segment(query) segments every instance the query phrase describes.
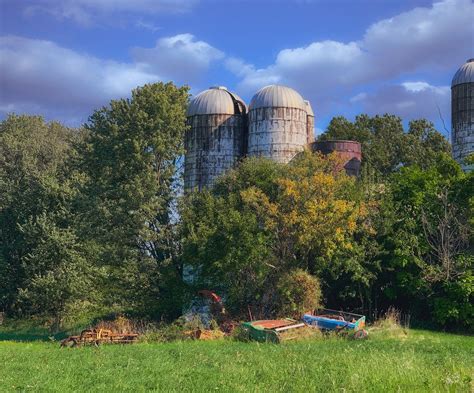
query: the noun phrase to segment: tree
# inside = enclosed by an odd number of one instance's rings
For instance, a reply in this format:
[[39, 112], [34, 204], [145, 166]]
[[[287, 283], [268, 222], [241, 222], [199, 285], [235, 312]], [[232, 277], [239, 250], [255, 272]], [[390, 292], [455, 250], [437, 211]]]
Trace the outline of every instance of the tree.
[[[460, 167], [450, 156], [441, 154], [434, 165], [428, 170], [423, 170], [417, 166], [406, 167], [392, 177], [390, 187], [395, 217], [391, 235], [385, 239], [384, 248], [387, 255], [385, 269], [387, 274], [385, 283], [378, 284], [391, 292], [390, 296], [403, 308], [410, 311], [420, 318], [431, 319], [436, 316], [438, 323], [445, 324], [449, 319], [459, 325], [474, 326], [474, 311], [459, 312], [472, 303], [474, 290], [472, 286], [473, 267], [472, 230], [472, 208], [468, 202], [472, 197], [473, 181], [472, 174], [464, 174]], [[441, 317], [441, 309], [452, 317]]]
[[411, 121], [405, 133], [401, 118], [387, 114], [373, 117], [363, 114], [357, 116], [353, 123], [341, 116], [333, 118], [328, 126], [326, 132], [321, 135], [321, 140], [338, 139], [347, 139], [359, 141], [362, 145], [363, 163], [363, 172], [375, 172], [376, 175], [384, 177], [396, 171], [403, 166], [417, 165], [424, 169], [431, 167], [439, 153], [450, 153], [450, 143], [435, 129], [433, 124], [424, 119]]
[[[84, 177], [69, 166], [76, 154], [74, 144], [81, 136], [80, 131], [67, 128], [56, 122], [46, 123], [42, 117], [9, 115], [0, 125], [0, 297], [1, 307], [9, 312], [53, 315], [59, 321], [71, 302], [87, 299], [90, 292], [90, 277], [86, 272], [91, 269], [86, 257], [86, 253], [77, 238], [74, 216], [74, 201], [78, 194], [79, 187]], [[85, 273], [80, 280], [71, 278]], [[69, 279], [58, 279], [60, 274]], [[43, 292], [46, 296], [39, 296], [39, 292]]]
[[[363, 203], [350, 197], [355, 185], [354, 179], [337, 170], [340, 161], [334, 156], [326, 157], [305, 152], [289, 165], [277, 164], [265, 159], [247, 159], [236, 169], [220, 179], [213, 190], [191, 195], [185, 199], [182, 205], [183, 235], [183, 261], [195, 267], [198, 274], [198, 284], [225, 292], [229, 309], [235, 313], [242, 312], [249, 304], [257, 316], [272, 316], [278, 314], [278, 295], [277, 284], [282, 276], [296, 269], [301, 269], [317, 277], [331, 271], [335, 277], [341, 269], [342, 256], [352, 252], [352, 236], [359, 222], [365, 215]], [[352, 268], [344, 266], [348, 271]]]
[[[131, 99], [111, 100], [110, 105], [94, 112], [85, 126], [88, 133], [82, 149], [83, 160], [81, 166], [88, 178], [84, 191], [82, 227], [82, 236], [97, 244], [100, 264], [105, 267], [109, 275], [105, 285], [109, 288], [113, 301], [119, 301], [144, 312], [145, 304], [156, 309], [160, 297], [171, 292], [168, 287], [176, 284], [181, 273], [180, 266], [176, 263], [177, 244], [174, 239], [173, 206], [179, 183], [177, 168], [183, 149], [183, 136], [186, 129], [186, 110], [188, 99], [188, 87], [175, 87], [172, 83], [154, 83], [133, 90]], [[171, 279], [170, 286], [164, 284]]]
[[68, 315], [71, 307], [85, 300], [94, 300], [96, 278], [99, 272], [90, 264], [82, 244], [71, 226], [62, 227], [58, 225], [56, 214], [43, 213], [39, 216], [31, 219], [25, 224], [20, 226], [20, 231], [28, 235], [28, 243], [31, 244], [30, 252], [23, 258], [22, 265], [25, 277], [24, 284], [18, 289], [18, 297], [15, 308], [23, 314], [36, 314], [53, 317], [53, 330], [57, 330], [61, 327], [64, 317]]
[[459, 264], [457, 258], [469, 248], [469, 236], [470, 228], [465, 215], [460, 212], [460, 208], [450, 200], [449, 190], [443, 187], [438, 195], [439, 212], [428, 212], [422, 211], [421, 217], [425, 240], [429, 248], [430, 264], [426, 267], [425, 278], [430, 281], [452, 281], [463, 274], [463, 264]]

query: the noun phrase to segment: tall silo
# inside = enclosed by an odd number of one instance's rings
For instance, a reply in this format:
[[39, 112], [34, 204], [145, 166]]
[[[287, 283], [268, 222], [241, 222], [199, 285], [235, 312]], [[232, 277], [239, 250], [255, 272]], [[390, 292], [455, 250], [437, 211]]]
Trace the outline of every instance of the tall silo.
[[315, 119], [314, 121], [315, 116], [310, 103], [308, 100], [304, 100], [306, 106], [307, 118], [307, 145], [311, 144], [315, 140], [314, 131]]
[[271, 158], [278, 162], [287, 163], [299, 152], [303, 150], [307, 144], [308, 135], [307, 122], [307, 107], [301, 95], [293, 89], [278, 85], [271, 85], [262, 88], [255, 94], [249, 106], [248, 123], [249, 127], [248, 142], [248, 156], [261, 156]]
[[453, 158], [463, 165], [463, 170], [472, 170], [474, 166], [468, 166], [461, 163], [469, 154], [474, 153], [474, 57], [460, 67], [453, 78], [451, 87], [452, 97], [452, 138]]
[[185, 192], [211, 187], [217, 178], [227, 170], [233, 167], [238, 160], [245, 153], [246, 143], [246, 106], [243, 100], [235, 94], [230, 92], [225, 87], [219, 86], [210, 88], [198, 94], [191, 100], [187, 112], [187, 118], [190, 128], [185, 136], [185, 155], [184, 186]]

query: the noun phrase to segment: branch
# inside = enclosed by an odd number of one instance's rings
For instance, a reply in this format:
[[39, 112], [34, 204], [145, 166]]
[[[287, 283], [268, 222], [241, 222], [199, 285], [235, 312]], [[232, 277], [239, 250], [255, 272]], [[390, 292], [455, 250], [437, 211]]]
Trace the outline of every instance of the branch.
[[438, 114], [443, 125], [443, 127], [447, 134], [450, 139], [451, 139], [451, 134], [450, 130], [447, 129], [445, 122], [443, 117], [439, 106], [437, 102], [435, 100], [435, 104], [437, 108]]

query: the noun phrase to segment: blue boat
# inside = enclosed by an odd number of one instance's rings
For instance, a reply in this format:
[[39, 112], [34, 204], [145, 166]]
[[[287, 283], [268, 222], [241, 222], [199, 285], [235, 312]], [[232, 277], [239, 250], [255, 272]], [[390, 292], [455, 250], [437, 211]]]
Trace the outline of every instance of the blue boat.
[[366, 333], [364, 329], [365, 325], [365, 316], [363, 315], [328, 309], [319, 309], [321, 310], [316, 310], [312, 313], [303, 314], [302, 321], [308, 325], [317, 327], [322, 330], [334, 330], [339, 331], [345, 329], [351, 330], [355, 332], [362, 331]]

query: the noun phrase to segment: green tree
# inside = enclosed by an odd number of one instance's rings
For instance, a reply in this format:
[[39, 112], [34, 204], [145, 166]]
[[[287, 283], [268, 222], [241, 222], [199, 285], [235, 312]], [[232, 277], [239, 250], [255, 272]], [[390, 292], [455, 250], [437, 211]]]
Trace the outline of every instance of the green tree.
[[359, 141], [362, 145], [363, 163], [364, 170], [383, 177], [396, 171], [403, 166], [417, 165], [425, 170], [434, 164], [438, 153], [450, 153], [450, 143], [435, 129], [432, 123], [424, 119], [411, 121], [406, 132], [403, 127], [402, 119], [396, 116], [387, 114], [381, 116], [377, 115], [373, 117], [363, 114], [356, 116], [354, 123], [341, 116], [333, 118], [328, 126], [327, 130], [321, 136], [320, 140], [341, 139], [347, 139]]
[[58, 213], [43, 213], [42, 215], [32, 218], [25, 224], [20, 226], [20, 231], [26, 235], [30, 246], [30, 252], [23, 258], [22, 263], [25, 279], [22, 286], [18, 290], [18, 298], [15, 308], [23, 314], [33, 314], [49, 316], [53, 318], [53, 330], [59, 329], [62, 324], [64, 317], [68, 316], [73, 306], [77, 310], [82, 300], [94, 301], [96, 278], [99, 272], [90, 263], [83, 245], [77, 237], [73, 227], [69, 226], [59, 226], [59, 221], [65, 218], [69, 221], [72, 217], [58, 217]]
[[439, 323], [453, 322], [457, 325], [474, 326], [474, 309], [467, 306], [472, 303], [474, 290], [472, 283], [474, 261], [472, 243], [472, 208], [469, 203], [474, 185], [472, 174], [465, 174], [454, 160], [448, 155], [438, 155], [436, 162], [430, 169], [424, 170], [417, 166], [406, 167], [392, 177], [390, 184], [390, 191], [396, 220], [393, 221], [392, 232], [385, 240], [384, 247], [386, 255], [385, 276], [386, 283], [379, 285], [385, 288], [386, 294], [404, 308], [414, 313], [417, 317], [432, 321], [434, 315]]
[[235, 170], [230, 172], [221, 179], [213, 190], [191, 195], [184, 200], [182, 210], [184, 246], [183, 261], [195, 267], [199, 279], [197, 284], [225, 292], [229, 309], [235, 313], [246, 309], [249, 304], [256, 315], [267, 316], [278, 314], [279, 295], [276, 287], [281, 276], [296, 269], [301, 269], [317, 276], [323, 275], [329, 270], [337, 277], [342, 256], [353, 252], [352, 236], [358, 223], [366, 213], [361, 201], [350, 199], [355, 187], [355, 180], [336, 170], [339, 161], [335, 156], [325, 157], [305, 152], [289, 165], [276, 164], [266, 159], [247, 159]]
[[[91, 285], [87, 274], [79, 275], [90, 270], [85, 251], [77, 238], [74, 217], [74, 201], [78, 194], [78, 187], [83, 180], [83, 176], [71, 168], [70, 162], [74, 160], [76, 153], [73, 145], [81, 136], [79, 131], [67, 128], [55, 122], [45, 123], [41, 117], [9, 115], [0, 125], [0, 297], [1, 307], [9, 312], [45, 314], [53, 315], [57, 320], [61, 319], [71, 301], [80, 301], [87, 298]], [[67, 280], [57, 279], [60, 274], [70, 278]], [[48, 296], [39, 296], [40, 291]], [[71, 278], [75, 276], [81, 276], [75, 280]]]
[[147, 307], [150, 312], [166, 302], [158, 302], [167, 294], [170, 298], [167, 303], [171, 309], [173, 299], [171, 287], [177, 284], [181, 272], [176, 260], [178, 245], [175, 240], [173, 208], [179, 182], [178, 165], [183, 149], [183, 136], [186, 129], [186, 119], [185, 112], [188, 100], [188, 87], [175, 87], [172, 83], [154, 83], [133, 90], [131, 98], [110, 101], [110, 105], [94, 112], [85, 126], [88, 133], [82, 151], [83, 156], [82, 167], [88, 178], [84, 191], [82, 226], [82, 237], [97, 244], [98, 259], [109, 275], [103, 285], [108, 288], [112, 301], [119, 302], [144, 313]]

